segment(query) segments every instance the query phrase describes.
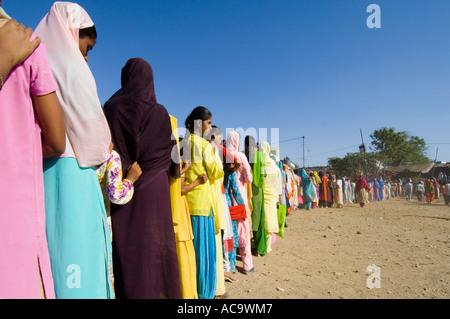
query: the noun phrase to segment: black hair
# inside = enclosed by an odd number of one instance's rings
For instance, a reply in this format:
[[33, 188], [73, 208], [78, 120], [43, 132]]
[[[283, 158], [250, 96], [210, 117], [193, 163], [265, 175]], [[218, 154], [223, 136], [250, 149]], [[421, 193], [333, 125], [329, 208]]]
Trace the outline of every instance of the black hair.
[[205, 107], [201, 106], [197, 106], [197, 107], [193, 109], [189, 116], [186, 118], [185, 122], [185, 126], [187, 130], [189, 130], [190, 133], [194, 133], [195, 125], [197, 120], [203, 121], [208, 120], [212, 118], [212, 113]]
[[256, 141], [254, 137], [250, 135], [246, 135], [244, 139], [244, 153], [247, 158], [248, 162], [251, 164], [253, 164], [254, 158], [253, 160], [253, 155], [255, 150], [257, 147]]
[[222, 131], [216, 125], [212, 125], [211, 128], [210, 133], [209, 131], [207, 140], [215, 140], [218, 136], [222, 136], [223, 137]]
[[250, 146], [255, 147], [256, 145], [256, 141], [254, 137], [250, 135], [246, 135], [248, 136], [245, 136], [244, 140], [244, 144], [246, 148], [249, 148]]
[[88, 37], [93, 39], [97, 39], [97, 34], [95, 26], [91, 26], [93, 27], [83, 28], [85, 29], [79, 29], [79, 36], [80, 40], [82, 38]]

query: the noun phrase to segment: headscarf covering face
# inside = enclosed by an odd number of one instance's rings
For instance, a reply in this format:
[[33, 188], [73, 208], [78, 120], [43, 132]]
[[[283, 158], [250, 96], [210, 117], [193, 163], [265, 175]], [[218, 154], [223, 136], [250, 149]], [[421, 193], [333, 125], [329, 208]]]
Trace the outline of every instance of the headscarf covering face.
[[[114, 147], [121, 156], [123, 167], [127, 167], [136, 161], [140, 164], [143, 172], [137, 183], [149, 182], [160, 173], [171, 168], [179, 167], [179, 165], [172, 165], [171, 151], [176, 145], [176, 140], [172, 136], [172, 129], [169, 115], [165, 107], [157, 103], [154, 89], [152, 68], [148, 62], [140, 58], [133, 58], [128, 60], [122, 71], [122, 88], [111, 97], [105, 104], [104, 108], [106, 117], [111, 128]], [[173, 174], [178, 175], [174, 170]]]
[[249, 164], [245, 154], [239, 151], [240, 141], [240, 136], [238, 132], [234, 131], [229, 131], [228, 133], [227, 131], [226, 142], [226, 148], [229, 154], [232, 156], [236, 157], [239, 164], [243, 164], [242, 165], [240, 169], [240, 172], [246, 171]]
[[0, 19], [5, 19], [10, 20], [11, 18], [4, 10], [1, 6], [1, 2], [0, 4]]
[[364, 176], [361, 175], [361, 176], [357, 178], [355, 185], [355, 192], [357, 192], [362, 189], [364, 188], [368, 190], [369, 188], [369, 186], [367, 182], [364, 177]]
[[[11, 18], [4, 10], [2, 7], [2, 0], [0, 0], [0, 19], [3, 19], [10, 20]], [[1, 23], [0, 26], [2, 26]]]
[[300, 172], [301, 182], [301, 186], [306, 189], [307, 183], [311, 183], [312, 181], [309, 177], [309, 176], [306, 172], [304, 168], [302, 168]]
[[234, 131], [231, 131], [227, 133], [226, 140], [226, 147], [228, 151], [232, 153], [236, 153], [239, 149], [240, 141], [240, 136], [238, 132]]
[[318, 171], [314, 171], [313, 173], [313, 177], [315, 180], [316, 184], [320, 184], [322, 181], [317, 172]]
[[84, 9], [77, 4], [68, 2], [55, 2], [50, 11], [41, 21], [35, 30], [36, 34], [46, 46], [52, 71], [59, 88], [57, 94], [63, 113], [66, 130], [66, 149], [61, 157], [76, 157], [80, 166], [89, 167], [103, 163], [109, 156], [109, 148], [111, 140], [110, 132], [98, 96], [95, 80], [79, 48], [79, 30], [94, 26], [93, 22]]
[[265, 158], [265, 174], [277, 174], [279, 169], [278, 166], [273, 160], [270, 156], [270, 152], [271, 148], [269, 143], [264, 141], [263, 141], [259, 143], [259, 150], [266, 155]]
[[222, 145], [218, 145], [218, 147], [221, 159], [223, 163], [226, 163], [235, 164], [238, 162], [237, 158], [228, 151], [227, 148]]

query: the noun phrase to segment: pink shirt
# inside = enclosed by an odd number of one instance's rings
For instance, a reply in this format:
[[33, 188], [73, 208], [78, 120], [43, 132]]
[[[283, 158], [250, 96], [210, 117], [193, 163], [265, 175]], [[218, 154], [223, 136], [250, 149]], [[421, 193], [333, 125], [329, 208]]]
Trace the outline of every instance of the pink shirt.
[[30, 94], [38, 96], [52, 93], [57, 89], [47, 57], [46, 49], [42, 43], [29, 58], [22, 64], [13, 69], [0, 92], [0, 177], [3, 185], [0, 192], [0, 298], [39, 298], [39, 275], [38, 260], [42, 274], [46, 297], [55, 298], [45, 231], [45, 209], [43, 177], [43, 161], [40, 130], [35, 114]]

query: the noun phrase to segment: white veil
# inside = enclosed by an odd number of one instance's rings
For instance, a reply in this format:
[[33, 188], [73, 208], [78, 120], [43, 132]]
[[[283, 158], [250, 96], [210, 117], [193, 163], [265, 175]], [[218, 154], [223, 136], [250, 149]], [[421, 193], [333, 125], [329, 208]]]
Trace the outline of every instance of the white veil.
[[93, 26], [93, 22], [85, 10], [77, 4], [68, 2], [55, 2], [48, 14], [43, 18], [35, 30], [36, 34], [46, 46], [50, 63], [54, 77], [58, 85], [57, 95], [63, 112], [66, 131], [66, 150], [61, 157], [76, 157], [81, 167], [91, 167], [105, 162], [109, 155], [109, 147], [111, 140], [110, 131], [98, 97], [96, 83], [91, 71], [79, 50], [79, 30], [85, 28]]

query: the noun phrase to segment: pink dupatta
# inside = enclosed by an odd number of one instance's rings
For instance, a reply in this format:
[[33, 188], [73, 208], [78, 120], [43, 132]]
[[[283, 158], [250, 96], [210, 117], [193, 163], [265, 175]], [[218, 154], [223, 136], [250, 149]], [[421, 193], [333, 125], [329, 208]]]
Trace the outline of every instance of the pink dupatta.
[[79, 30], [95, 25], [85, 10], [77, 4], [68, 2], [55, 2], [50, 11], [42, 20], [35, 30], [35, 34], [40, 37], [48, 50], [48, 55], [53, 74], [59, 88], [57, 94], [63, 113], [66, 131], [66, 150], [60, 157], [75, 157], [81, 167], [91, 167], [105, 162], [109, 156], [108, 150], [111, 140], [110, 131], [99, 100], [95, 80], [88, 65], [84, 59], [79, 49]]

